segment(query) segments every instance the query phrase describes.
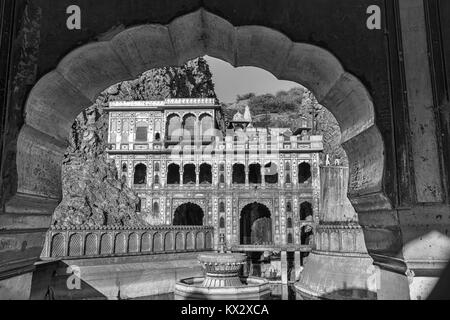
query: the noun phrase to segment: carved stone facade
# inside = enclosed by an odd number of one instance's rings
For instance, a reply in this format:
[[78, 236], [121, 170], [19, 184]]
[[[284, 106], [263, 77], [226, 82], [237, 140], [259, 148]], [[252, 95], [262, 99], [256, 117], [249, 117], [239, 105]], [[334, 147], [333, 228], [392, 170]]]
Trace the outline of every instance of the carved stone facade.
[[257, 203], [269, 209], [272, 225], [273, 245], [301, 244], [302, 221], [300, 210], [310, 211], [303, 219], [311, 222], [318, 217], [320, 190], [319, 152], [323, 149], [321, 136], [311, 136], [307, 119], [302, 125], [299, 135], [293, 135], [291, 130], [282, 128], [253, 128], [249, 110], [242, 116], [236, 117], [226, 125], [220, 107], [213, 99], [169, 99], [163, 101], [115, 102], [109, 105], [109, 158], [114, 159], [120, 176], [139, 194], [141, 205], [138, 209], [142, 218], [152, 225], [173, 225], [175, 211], [181, 206], [188, 203], [199, 207], [203, 213], [203, 225], [214, 226], [214, 245], [218, 245], [220, 233], [224, 234], [228, 245], [240, 245], [240, 221], [244, 207], [250, 204]]

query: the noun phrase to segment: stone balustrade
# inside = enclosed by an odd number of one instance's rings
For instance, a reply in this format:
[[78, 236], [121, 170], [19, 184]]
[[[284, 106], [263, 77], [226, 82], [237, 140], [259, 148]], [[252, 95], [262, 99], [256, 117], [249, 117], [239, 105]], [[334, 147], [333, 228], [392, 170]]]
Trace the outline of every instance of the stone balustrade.
[[364, 244], [364, 236], [362, 228], [357, 224], [346, 224], [320, 224], [315, 227], [314, 242], [315, 251], [332, 252], [368, 254]]
[[135, 228], [113, 227], [109, 226], [89, 229], [84, 228], [74, 229], [53, 228], [48, 231], [46, 235], [44, 249], [41, 256], [42, 259], [69, 258], [75, 258], [138, 255], [183, 252], [197, 252], [213, 250], [214, 228], [207, 226], [154, 226], [136, 229]]

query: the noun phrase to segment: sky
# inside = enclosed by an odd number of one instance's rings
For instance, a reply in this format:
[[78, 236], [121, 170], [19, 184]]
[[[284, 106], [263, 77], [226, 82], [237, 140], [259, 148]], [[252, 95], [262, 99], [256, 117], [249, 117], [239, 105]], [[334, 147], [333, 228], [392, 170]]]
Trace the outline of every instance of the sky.
[[209, 64], [213, 77], [213, 81], [215, 85], [215, 91], [220, 101], [227, 103], [231, 103], [236, 101], [236, 96], [252, 92], [258, 95], [269, 93], [274, 94], [282, 90], [288, 90], [300, 86], [296, 82], [284, 81], [279, 80], [269, 72], [259, 68], [253, 67], [241, 67], [235, 68], [230, 64], [219, 59], [207, 56], [204, 57]]

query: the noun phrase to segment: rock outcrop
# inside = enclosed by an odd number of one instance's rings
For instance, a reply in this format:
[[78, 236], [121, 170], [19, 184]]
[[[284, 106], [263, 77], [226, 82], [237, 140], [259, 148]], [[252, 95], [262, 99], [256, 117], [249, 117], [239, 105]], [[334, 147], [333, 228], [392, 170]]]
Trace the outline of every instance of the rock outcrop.
[[108, 159], [106, 155], [107, 146], [108, 114], [104, 111], [110, 101], [155, 100], [170, 98], [216, 98], [212, 76], [207, 63], [202, 57], [188, 62], [180, 67], [167, 67], [148, 71], [144, 73], [137, 79], [120, 83], [112, 86], [100, 94], [95, 104], [86, 109], [75, 119], [69, 141], [70, 144], [64, 157], [62, 169], [62, 181], [63, 197], [62, 201], [55, 211], [53, 218], [53, 225], [68, 227], [96, 227], [108, 225], [114, 225], [134, 227], [146, 224], [135, 212], [139, 201], [137, 194], [118, 179], [117, 172], [114, 162]]

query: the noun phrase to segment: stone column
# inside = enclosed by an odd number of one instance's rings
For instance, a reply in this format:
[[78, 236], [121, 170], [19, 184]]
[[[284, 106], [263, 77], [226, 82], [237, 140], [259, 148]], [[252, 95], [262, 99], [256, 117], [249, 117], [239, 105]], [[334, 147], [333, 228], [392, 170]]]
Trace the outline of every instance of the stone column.
[[301, 266], [301, 252], [299, 251], [295, 251], [294, 254], [294, 261], [295, 275], [295, 279], [296, 281], [299, 277], [301, 272], [302, 267]]
[[200, 176], [199, 178], [200, 170], [199, 166], [196, 166], [195, 170], [196, 176], [196, 187], [199, 187], [200, 181]]
[[283, 285], [288, 284], [288, 269], [287, 256], [287, 252], [285, 251], [281, 251], [281, 281]]
[[249, 168], [247, 164], [245, 167], [245, 186], [248, 187], [249, 187]]
[[262, 172], [260, 173], [261, 177], [261, 186], [264, 187], [265, 187], [265, 181], [264, 168], [262, 165], [260, 171]]
[[183, 172], [184, 174], [183, 168], [184, 167], [180, 166], [180, 187], [184, 186], [183, 185]]

